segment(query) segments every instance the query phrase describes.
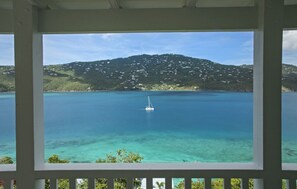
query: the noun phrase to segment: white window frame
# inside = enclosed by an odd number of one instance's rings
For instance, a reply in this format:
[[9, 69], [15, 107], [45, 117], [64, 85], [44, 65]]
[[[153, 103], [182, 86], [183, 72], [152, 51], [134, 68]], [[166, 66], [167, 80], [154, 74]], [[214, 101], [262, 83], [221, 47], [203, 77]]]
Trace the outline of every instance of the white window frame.
[[[17, 164], [1, 166], [0, 177], [7, 178], [15, 177], [19, 185], [18, 188], [40, 188], [42, 182], [35, 179], [43, 179], [50, 176], [67, 174], [74, 177], [79, 173], [86, 176], [93, 177], [93, 173], [110, 175], [126, 174], [131, 176], [135, 173], [148, 177], [151, 173], [157, 175], [162, 173], [169, 176], [188, 175], [194, 175], [198, 173], [206, 177], [217, 175], [225, 178], [233, 174], [236, 176], [262, 178], [256, 184], [259, 189], [264, 187], [265, 189], [280, 188], [281, 184], [280, 179], [285, 178], [293, 178], [297, 170], [297, 165], [287, 164], [282, 164], [281, 159], [281, 83], [282, 37], [283, 29], [292, 29], [297, 28], [297, 5], [284, 6], [283, 1], [273, 1], [261, 0], [257, 1], [255, 6], [249, 7], [217, 8], [152, 9], [130, 10], [39, 10], [27, 1], [21, 0], [13, 0], [14, 10], [0, 10], [0, 33], [14, 33], [15, 37], [16, 92], [16, 144]], [[254, 31], [254, 125], [253, 129], [254, 159], [253, 163], [226, 163], [204, 164], [197, 163], [123, 164], [78, 164], [50, 165], [44, 163], [43, 87], [43, 64], [42, 35], [50, 33], [94, 33], [107, 32], [190, 31], [224, 31], [237, 30]]]

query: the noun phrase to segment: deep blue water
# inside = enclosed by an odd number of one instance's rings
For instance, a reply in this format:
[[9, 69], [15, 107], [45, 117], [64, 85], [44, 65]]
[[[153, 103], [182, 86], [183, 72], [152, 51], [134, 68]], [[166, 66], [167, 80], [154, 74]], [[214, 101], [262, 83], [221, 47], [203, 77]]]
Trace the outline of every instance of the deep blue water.
[[[108, 153], [124, 148], [130, 151], [137, 152], [144, 157], [143, 162], [241, 162], [252, 161], [253, 151], [252, 146], [253, 100], [252, 93], [208, 92], [157, 92], [105, 92], [83, 93], [47, 93], [44, 98], [45, 116], [45, 155], [47, 159], [52, 153], [75, 162], [93, 162], [100, 157], [102, 158]], [[283, 98], [283, 158], [285, 162], [297, 162], [297, 93], [284, 93]], [[0, 94], [0, 156], [8, 155], [15, 158], [14, 127], [14, 94]], [[155, 108], [154, 112], [146, 112], [144, 109], [147, 104], [147, 96], [149, 96]]]

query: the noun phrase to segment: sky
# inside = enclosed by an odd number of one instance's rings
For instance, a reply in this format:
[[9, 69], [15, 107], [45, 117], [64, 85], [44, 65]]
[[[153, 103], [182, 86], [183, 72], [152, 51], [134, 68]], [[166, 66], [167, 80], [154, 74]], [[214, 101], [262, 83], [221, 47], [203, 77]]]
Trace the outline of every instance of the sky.
[[[142, 54], [166, 54], [164, 53], [180, 54], [191, 57], [207, 59], [218, 63], [232, 65], [253, 64], [253, 32], [173, 32], [169, 33], [116, 33], [94, 34], [58, 34], [44, 35], [43, 39], [44, 47], [44, 65], [69, 63], [76, 61], [89, 61], [110, 59]], [[283, 43], [283, 62], [285, 63], [297, 65], [297, 31], [285, 31]], [[0, 35], [0, 65], [13, 65], [14, 60], [13, 53], [13, 35]]]

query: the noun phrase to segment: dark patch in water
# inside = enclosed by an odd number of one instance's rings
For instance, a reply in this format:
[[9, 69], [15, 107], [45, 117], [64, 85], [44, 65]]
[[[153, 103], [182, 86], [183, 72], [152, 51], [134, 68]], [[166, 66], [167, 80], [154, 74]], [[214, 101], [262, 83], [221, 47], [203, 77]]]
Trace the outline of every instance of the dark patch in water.
[[63, 147], [68, 146], [76, 146], [87, 145], [95, 143], [96, 141], [95, 139], [91, 140], [86, 140], [82, 139], [84, 140], [62, 140], [47, 142], [47, 148], [55, 149], [55, 148], [63, 146]]
[[78, 161], [74, 160], [76, 161], [72, 161], [72, 163], [93, 163], [90, 161]]
[[297, 154], [296, 150], [295, 150], [288, 148], [284, 148], [285, 153], [289, 156], [297, 156]]
[[138, 143], [143, 143], [152, 141], [156, 140], [152, 137], [140, 137], [142, 138], [137, 138], [133, 140]]
[[8, 145], [0, 144], [0, 148], [3, 149], [8, 147]]

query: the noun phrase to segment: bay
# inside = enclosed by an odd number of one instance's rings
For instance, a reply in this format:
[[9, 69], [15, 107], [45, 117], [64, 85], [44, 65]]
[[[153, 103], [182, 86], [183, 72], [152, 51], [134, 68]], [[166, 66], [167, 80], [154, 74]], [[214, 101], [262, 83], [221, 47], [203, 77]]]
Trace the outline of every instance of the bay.
[[[249, 162], [253, 160], [253, 98], [252, 93], [220, 92], [203, 91], [198, 92], [190, 91], [143, 91], [107, 92], [44, 93], [45, 137], [45, 159], [56, 153], [62, 158], [75, 162], [95, 162], [99, 157], [104, 158], [106, 154], [114, 152], [119, 149], [124, 149], [138, 153], [144, 157], [143, 162]], [[283, 162], [297, 162], [297, 93], [283, 93]], [[0, 156], [10, 156], [15, 158], [15, 116], [14, 94], [0, 94]], [[152, 113], [144, 110], [149, 95], [155, 109]]]

